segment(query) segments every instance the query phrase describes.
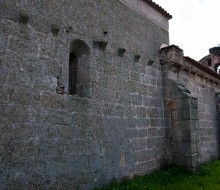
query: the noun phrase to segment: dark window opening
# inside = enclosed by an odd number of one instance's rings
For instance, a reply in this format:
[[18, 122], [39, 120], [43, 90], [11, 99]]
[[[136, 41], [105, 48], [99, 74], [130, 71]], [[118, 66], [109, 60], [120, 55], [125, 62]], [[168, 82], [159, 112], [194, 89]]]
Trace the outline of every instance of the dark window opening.
[[73, 95], [77, 95], [77, 89], [78, 83], [77, 78], [78, 60], [74, 53], [72, 53], [70, 54], [69, 69], [69, 94]]
[[69, 94], [72, 95], [76, 95], [80, 97], [91, 97], [91, 90], [90, 73], [89, 54], [89, 49], [87, 45], [81, 40], [76, 40], [71, 43], [70, 48], [69, 67]]
[[212, 64], [212, 60], [210, 58], [208, 61], [208, 66], [211, 66]]

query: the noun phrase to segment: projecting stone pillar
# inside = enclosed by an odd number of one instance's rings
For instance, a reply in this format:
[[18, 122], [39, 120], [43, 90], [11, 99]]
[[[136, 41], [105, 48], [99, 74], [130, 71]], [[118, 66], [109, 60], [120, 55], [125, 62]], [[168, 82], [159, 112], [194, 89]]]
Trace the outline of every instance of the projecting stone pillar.
[[216, 94], [216, 100], [217, 106], [216, 104], [217, 114], [217, 118], [218, 126], [220, 129], [220, 92]]
[[170, 120], [170, 127], [166, 126], [170, 131], [169, 139], [170, 141], [170, 146], [172, 149], [173, 164], [179, 166], [183, 166], [193, 171], [198, 164], [198, 161], [200, 150], [199, 146], [200, 144], [199, 125], [198, 118], [198, 102], [197, 98], [193, 97], [190, 92], [185, 85], [178, 81], [178, 77], [174, 76], [173, 72], [170, 72], [170, 69], [174, 69], [177, 73], [184, 67], [184, 63], [183, 52], [179, 47], [171, 45], [165, 48], [161, 49], [160, 53], [160, 58], [162, 66], [163, 83], [164, 91], [164, 109], [167, 114], [169, 118], [165, 118]]
[[200, 138], [199, 137], [198, 112], [198, 103], [197, 99], [193, 97], [189, 94], [185, 92], [184, 92], [179, 89], [178, 91], [177, 89], [177, 94], [172, 97], [172, 99], [176, 100], [178, 102], [176, 108], [172, 110], [171, 118], [171, 122], [173, 135], [173, 159], [174, 165], [187, 167], [186, 168], [194, 170], [194, 168], [198, 165], [199, 147]]

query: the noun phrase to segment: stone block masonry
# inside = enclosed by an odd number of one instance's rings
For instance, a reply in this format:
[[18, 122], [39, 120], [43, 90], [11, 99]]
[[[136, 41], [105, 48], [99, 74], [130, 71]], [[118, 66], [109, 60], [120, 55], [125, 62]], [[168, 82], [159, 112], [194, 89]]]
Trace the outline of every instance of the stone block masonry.
[[217, 92], [216, 97], [217, 107], [216, 105], [217, 112], [217, 119], [218, 127], [220, 127], [220, 93], [218, 93]]
[[170, 99], [168, 103], [171, 101], [175, 102], [176, 105], [172, 107], [168, 107], [171, 111], [171, 118], [172, 136], [173, 158], [174, 165], [185, 166], [190, 169], [194, 170], [198, 163], [198, 159], [199, 151], [198, 145], [200, 142], [199, 133], [199, 129], [196, 124], [198, 123], [198, 103], [197, 98], [192, 97], [189, 92], [185, 92], [183, 86], [179, 85], [172, 81], [170, 81], [166, 88], [170, 89]]
[[[1, 110], [0, 121], [0, 189], [87, 189], [104, 184], [114, 179], [119, 179], [124, 176], [132, 176], [136, 174], [142, 174], [159, 168], [164, 165], [165, 144], [163, 120], [162, 84], [161, 69], [159, 62], [159, 48], [162, 43], [168, 43], [168, 31], [162, 28], [144, 16], [130, 9], [116, 0], [104, 1], [68, 0], [64, 2], [58, 0], [22, 1], [18, 0], [6, 1], [2, 0], [0, 4], [0, 51], [1, 83], [0, 106]], [[125, 50], [122, 56], [117, 55], [119, 49]], [[153, 60], [154, 64], [148, 65], [148, 60]]]
[[[150, 0], [137, 0], [135, 7], [131, 7], [133, 1], [123, 0], [68, 0], [64, 1], [56, 0], [51, 1], [45, 0], [32, 1], [22, 0], [1, 0], [0, 5], [0, 78], [1, 82], [0, 105], [0, 189], [6, 190], [11, 189], [27, 190], [36, 189], [78, 189], [85, 190], [108, 183], [113, 179], [120, 179], [125, 176], [131, 177], [144, 174], [168, 165], [178, 165], [193, 169], [200, 163], [209, 160], [219, 158], [219, 145], [218, 141], [219, 129], [219, 112], [219, 75], [203, 68], [195, 61], [183, 56], [182, 50], [175, 46], [169, 46], [159, 51], [161, 44], [169, 44], [168, 21], [171, 17], [168, 13]], [[146, 9], [141, 9], [140, 5], [146, 5]]]
[[165, 115], [167, 122], [165, 123], [167, 132], [166, 137], [169, 141], [167, 149], [171, 149], [174, 164], [180, 166], [184, 166], [192, 170], [200, 163], [210, 160], [219, 158], [219, 128], [217, 122], [219, 117], [218, 110], [218, 94], [220, 87], [219, 78], [220, 80], [220, 75], [209, 69], [208, 70], [197, 62], [188, 57], [184, 57], [183, 52], [179, 47], [173, 45], [162, 49], [161, 54], [162, 73], [163, 77], [164, 93], [165, 98], [164, 101], [165, 109], [168, 113]]

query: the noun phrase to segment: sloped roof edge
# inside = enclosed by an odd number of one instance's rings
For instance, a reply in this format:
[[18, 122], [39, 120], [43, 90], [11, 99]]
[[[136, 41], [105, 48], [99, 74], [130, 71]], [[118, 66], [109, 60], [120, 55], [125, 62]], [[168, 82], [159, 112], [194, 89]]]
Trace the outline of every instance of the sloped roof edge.
[[163, 15], [168, 19], [171, 19], [172, 17], [172, 15], [171, 15], [159, 5], [151, 0], [142, 0], [145, 2], [149, 5], [155, 9]]
[[205, 66], [201, 64], [197, 61], [187, 56], [184, 56], [185, 60], [189, 62], [195, 66], [199, 68], [207, 73], [208, 73], [213, 76], [219, 79], [220, 81], [220, 74], [219, 74]]

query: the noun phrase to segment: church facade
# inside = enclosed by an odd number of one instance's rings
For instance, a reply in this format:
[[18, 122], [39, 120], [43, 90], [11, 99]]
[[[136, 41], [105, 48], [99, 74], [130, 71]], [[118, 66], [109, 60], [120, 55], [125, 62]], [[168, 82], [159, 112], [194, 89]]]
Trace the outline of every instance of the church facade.
[[1, 81], [0, 105], [1, 109], [0, 120], [0, 185], [1, 189], [88, 189], [105, 184], [114, 179], [120, 179], [125, 176], [131, 177], [144, 174], [163, 167], [173, 165], [183, 166], [193, 171], [199, 163], [219, 158], [220, 78], [219, 74], [194, 60], [184, 56], [183, 51], [177, 46], [169, 44], [169, 20], [173, 17], [157, 4], [150, 0], [55, 0], [51, 1], [45, 0], [34, 1], [20, 0], [2, 0], [0, 4], [0, 51]]

